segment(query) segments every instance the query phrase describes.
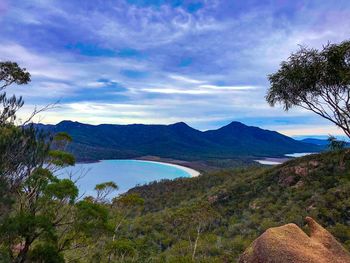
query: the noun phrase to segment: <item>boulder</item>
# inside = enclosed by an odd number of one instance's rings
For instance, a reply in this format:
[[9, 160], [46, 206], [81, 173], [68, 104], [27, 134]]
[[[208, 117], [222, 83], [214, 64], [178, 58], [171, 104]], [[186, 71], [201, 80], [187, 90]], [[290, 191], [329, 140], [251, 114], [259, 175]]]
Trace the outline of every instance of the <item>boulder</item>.
[[241, 256], [238, 263], [332, 263], [350, 263], [350, 254], [330, 233], [311, 218], [307, 216], [306, 220], [310, 230], [310, 235], [308, 235], [295, 224], [288, 224], [280, 227], [270, 228], [254, 241]]

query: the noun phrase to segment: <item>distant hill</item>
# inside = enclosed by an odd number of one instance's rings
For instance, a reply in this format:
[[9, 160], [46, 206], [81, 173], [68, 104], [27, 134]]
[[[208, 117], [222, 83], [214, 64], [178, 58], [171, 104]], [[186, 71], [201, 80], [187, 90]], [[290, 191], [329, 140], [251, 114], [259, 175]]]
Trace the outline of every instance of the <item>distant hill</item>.
[[[301, 140], [299, 140], [305, 143], [313, 144], [324, 148], [324, 149], [328, 148], [329, 142], [327, 139], [322, 139], [310, 138], [306, 138]], [[345, 147], [349, 148], [350, 147], [350, 143], [348, 142], [346, 142]], [[344, 139], [339, 139], [342, 140]], [[346, 141], [345, 139], [344, 141]]]
[[309, 138], [304, 138], [306, 139], [302, 139], [301, 141], [307, 143], [313, 144], [321, 146], [327, 146], [329, 143], [327, 139], [323, 139]]
[[96, 125], [92, 125], [69, 121], [63, 121], [55, 125], [48, 125], [38, 124], [38, 127], [51, 133], [62, 132], [67, 132], [74, 138], [69, 150], [73, 152], [79, 160], [94, 160], [105, 159], [134, 158], [149, 155], [157, 156], [167, 158], [176, 158], [186, 160], [196, 160], [206, 158], [232, 158], [244, 156], [280, 156], [287, 153], [302, 152], [315, 152], [321, 149], [319, 146], [295, 140], [291, 138], [273, 131], [265, 130], [255, 127], [247, 126], [239, 122], [233, 122], [217, 130], [211, 130], [203, 132], [195, 129], [182, 122], [169, 125], [145, 125], [141, 124], [123, 125], [114, 125], [108, 124]]

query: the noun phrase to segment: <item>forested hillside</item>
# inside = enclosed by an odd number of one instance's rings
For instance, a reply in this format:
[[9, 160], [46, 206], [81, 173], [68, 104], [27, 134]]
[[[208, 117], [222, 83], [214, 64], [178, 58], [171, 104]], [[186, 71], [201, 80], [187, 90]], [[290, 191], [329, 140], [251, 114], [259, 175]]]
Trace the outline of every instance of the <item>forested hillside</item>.
[[197, 262], [234, 262], [251, 241], [268, 228], [292, 222], [304, 228], [304, 218], [308, 215], [316, 219], [329, 230], [341, 242], [349, 249], [350, 229], [348, 225], [350, 218], [350, 152], [341, 151], [309, 156], [293, 160], [274, 168], [254, 168], [228, 171], [205, 175], [195, 178], [187, 178], [170, 181], [164, 181], [134, 188], [128, 194], [137, 194], [144, 199], [144, 209], [137, 215], [131, 215], [123, 224], [118, 235], [121, 239], [129, 240], [129, 246], [133, 248], [130, 253], [131, 258], [138, 258], [139, 262], [152, 258], [153, 262], [191, 262], [193, 256]]
[[239, 122], [233, 122], [219, 129], [202, 132], [192, 128], [184, 123], [177, 123], [170, 125], [144, 125], [140, 124], [128, 125], [119, 125], [103, 124], [98, 126], [69, 121], [63, 121], [56, 125], [38, 125], [37, 127], [43, 130], [54, 133], [61, 132], [66, 132], [72, 136], [74, 142], [68, 147], [78, 160], [90, 160], [109, 159], [132, 158], [148, 155], [186, 160], [216, 159], [258, 156], [281, 156], [286, 153], [303, 152], [311, 152], [320, 151], [323, 147], [298, 141], [286, 136], [273, 131], [265, 130], [255, 127], [247, 126]]

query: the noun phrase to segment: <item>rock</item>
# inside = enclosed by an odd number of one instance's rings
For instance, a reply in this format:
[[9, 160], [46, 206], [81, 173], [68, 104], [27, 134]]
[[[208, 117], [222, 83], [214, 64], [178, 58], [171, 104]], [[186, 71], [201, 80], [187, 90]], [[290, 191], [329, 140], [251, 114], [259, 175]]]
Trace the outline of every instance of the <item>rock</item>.
[[294, 168], [294, 173], [297, 175], [304, 177], [308, 175], [309, 171], [308, 167], [296, 166]]
[[319, 166], [319, 162], [316, 160], [311, 160], [310, 162], [309, 160], [309, 165], [314, 167], [318, 167]]
[[278, 182], [280, 186], [287, 187], [292, 186], [294, 185], [301, 180], [306, 177], [311, 173], [315, 171], [320, 165], [320, 163], [316, 160], [311, 160], [308, 162], [304, 162], [299, 164], [295, 166], [288, 166], [283, 168], [279, 176]]
[[210, 196], [208, 197], [208, 201], [210, 204], [214, 204], [218, 199], [218, 196], [216, 195], [212, 196]]
[[297, 180], [298, 179], [294, 176], [284, 176], [280, 178], [278, 182], [279, 184], [280, 185], [284, 187], [291, 186], [295, 184]]
[[330, 233], [311, 218], [307, 216], [306, 220], [310, 230], [310, 234], [309, 236], [304, 232], [295, 224], [288, 224], [280, 227], [270, 228], [254, 241], [251, 245], [241, 256], [238, 263], [350, 263], [350, 253], [342, 247], [342, 246]]

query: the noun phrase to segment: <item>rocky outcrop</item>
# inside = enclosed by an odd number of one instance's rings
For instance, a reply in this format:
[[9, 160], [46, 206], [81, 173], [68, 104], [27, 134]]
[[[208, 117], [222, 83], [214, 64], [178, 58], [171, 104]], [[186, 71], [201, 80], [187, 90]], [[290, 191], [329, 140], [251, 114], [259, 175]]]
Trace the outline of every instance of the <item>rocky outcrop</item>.
[[306, 177], [317, 169], [319, 165], [319, 162], [315, 160], [312, 160], [308, 162], [304, 162], [294, 166], [287, 166], [282, 169], [279, 177], [278, 184], [284, 187], [292, 186], [298, 183], [303, 182], [301, 180]]
[[344, 249], [340, 243], [325, 229], [310, 217], [307, 217], [306, 220], [310, 230], [310, 235], [308, 235], [304, 232], [295, 224], [288, 224], [280, 227], [270, 228], [252, 243], [246, 250], [240, 258], [238, 263], [332, 263], [350, 263], [350, 253]]

